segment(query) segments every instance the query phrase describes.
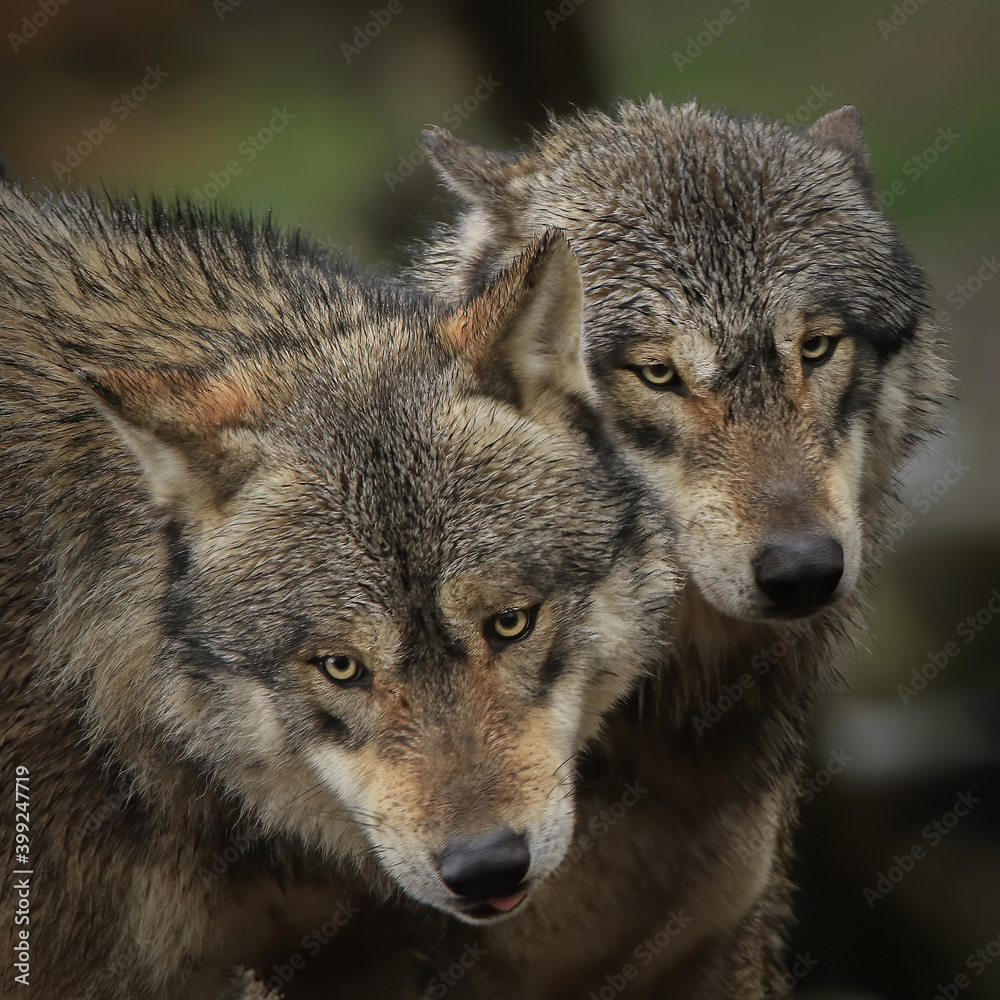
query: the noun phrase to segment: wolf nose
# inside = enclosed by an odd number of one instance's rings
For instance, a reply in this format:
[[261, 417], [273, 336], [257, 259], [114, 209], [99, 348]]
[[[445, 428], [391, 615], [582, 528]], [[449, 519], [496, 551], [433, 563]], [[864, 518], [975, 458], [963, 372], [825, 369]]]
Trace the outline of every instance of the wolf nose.
[[436, 859], [440, 876], [449, 889], [463, 897], [480, 900], [510, 896], [516, 893], [529, 868], [530, 855], [525, 838], [509, 828], [472, 840], [454, 841], [447, 844]]
[[835, 538], [825, 535], [802, 535], [771, 540], [760, 549], [753, 563], [756, 581], [760, 589], [774, 604], [780, 614], [806, 613], [828, 602], [834, 593], [843, 573], [843, 548]]

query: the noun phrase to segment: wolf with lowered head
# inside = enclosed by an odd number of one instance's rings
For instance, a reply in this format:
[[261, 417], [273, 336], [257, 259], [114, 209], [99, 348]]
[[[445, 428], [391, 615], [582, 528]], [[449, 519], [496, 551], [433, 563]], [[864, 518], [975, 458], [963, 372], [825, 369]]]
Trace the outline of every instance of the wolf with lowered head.
[[[25, 996], [205, 1000], [220, 995], [233, 964], [253, 965], [335, 912], [339, 878], [380, 898], [405, 895], [474, 926], [514, 917], [563, 858], [573, 832], [575, 759], [663, 645], [676, 582], [656, 508], [607, 440], [580, 348], [580, 276], [564, 239], [545, 234], [464, 305], [445, 309], [414, 293], [363, 276], [272, 230], [158, 206], [28, 194], [7, 181], [0, 190], [0, 734], [4, 788], [13, 789], [16, 766], [30, 773], [30, 987]], [[2, 898], [4, 990], [12, 983], [12, 867], [6, 866]], [[211, 864], [235, 842], [238, 856], [220, 873]], [[14, 802], [4, 795], [4, 830]]]

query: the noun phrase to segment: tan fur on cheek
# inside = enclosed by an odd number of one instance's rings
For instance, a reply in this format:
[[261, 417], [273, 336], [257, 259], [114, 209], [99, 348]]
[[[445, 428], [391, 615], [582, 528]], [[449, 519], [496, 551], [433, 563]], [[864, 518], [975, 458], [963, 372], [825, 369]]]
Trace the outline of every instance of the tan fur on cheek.
[[842, 446], [828, 473], [827, 484], [834, 525], [844, 551], [844, 574], [839, 587], [842, 594], [852, 591], [859, 577], [862, 559], [861, 496], [864, 483], [865, 463], [870, 447], [866, 426], [859, 419], [851, 428], [846, 444]]

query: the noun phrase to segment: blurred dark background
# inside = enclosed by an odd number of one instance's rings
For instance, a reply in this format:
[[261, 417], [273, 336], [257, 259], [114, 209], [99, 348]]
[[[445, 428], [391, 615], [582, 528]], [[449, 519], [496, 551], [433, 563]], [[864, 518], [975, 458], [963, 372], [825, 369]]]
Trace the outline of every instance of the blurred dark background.
[[328, 4], [255, 0], [27, 1], [0, 3], [0, 157], [9, 174], [36, 180], [221, 200], [305, 229], [385, 269], [401, 262], [404, 247], [451, 208], [415, 145], [420, 127], [436, 122], [478, 141], [501, 145], [524, 140], [548, 113], [649, 95], [770, 114], [802, 125], [849, 102], [862, 110], [884, 203], [928, 268], [955, 357], [957, 399], [937, 451], [903, 472], [908, 514], [878, 592], [871, 638], [843, 664], [851, 688], [831, 700], [816, 733], [813, 787], [801, 836], [799, 926], [793, 945], [803, 972], [798, 995], [809, 1000], [996, 1000], [1000, 995], [1000, 670], [1000, 344], [994, 320], [1000, 296], [1000, 184], [996, 181], [1000, 146], [1000, 8], [986, 0], [806, 3], [791, 0], [701, 0], [684, 4], [635, 0], [486, 4], [463, 0], [374, 0]]

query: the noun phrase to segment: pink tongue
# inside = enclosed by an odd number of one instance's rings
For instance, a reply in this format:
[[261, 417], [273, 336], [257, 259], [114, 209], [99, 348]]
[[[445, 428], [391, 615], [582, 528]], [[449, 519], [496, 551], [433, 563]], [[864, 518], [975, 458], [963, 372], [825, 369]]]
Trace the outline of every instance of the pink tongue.
[[488, 904], [494, 908], [502, 912], [508, 912], [518, 905], [526, 896], [526, 892], [521, 892], [503, 897], [495, 897], [488, 900]]

